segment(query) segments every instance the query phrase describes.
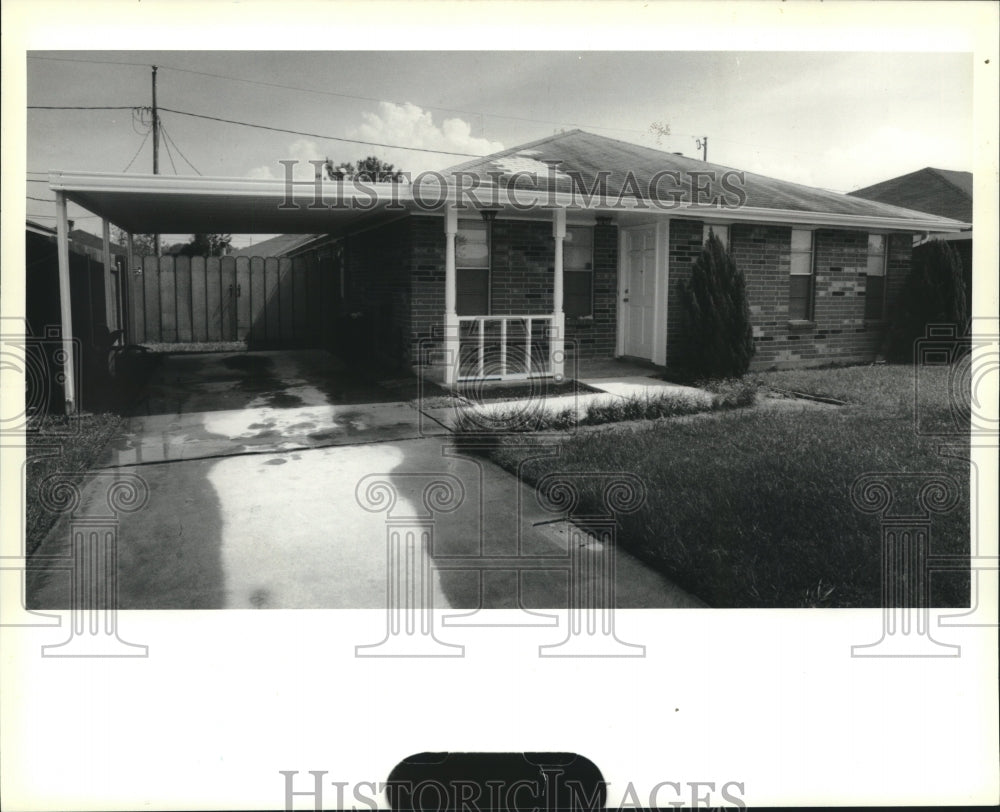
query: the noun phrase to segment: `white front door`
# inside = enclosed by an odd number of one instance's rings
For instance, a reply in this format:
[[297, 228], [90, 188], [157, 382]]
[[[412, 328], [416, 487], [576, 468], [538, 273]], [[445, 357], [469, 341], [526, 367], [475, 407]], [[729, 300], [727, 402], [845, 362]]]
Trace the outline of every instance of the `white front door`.
[[652, 225], [625, 230], [626, 250], [626, 271], [623, 294], [624, 326], [624, 355], [648, 359], [653, 359], [654, 340], [656, 281], [656, 227]]

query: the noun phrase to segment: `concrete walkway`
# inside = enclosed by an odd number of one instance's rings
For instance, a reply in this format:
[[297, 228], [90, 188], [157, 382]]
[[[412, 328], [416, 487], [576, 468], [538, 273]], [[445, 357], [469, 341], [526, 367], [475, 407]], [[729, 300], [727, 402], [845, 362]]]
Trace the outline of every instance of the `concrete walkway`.
[[[127, 609], [385, 608], [388, 567], [387, 526], [419, 526], [431, 534], [417, 544], [454, 568], [442, 569], [431, 558], [429, 593], [436, 609], [525, 608], [567, 608], [570, 538], [596, 561], [604, 548], [540, 506], [533, 490], [485, 459], [455, 453], [449, 433], [408, 401], [377, 402], [386, 392], [323, 366], [324, 358], [292, 353], [256, 354], [182, 359], [167, 363], [150, 386], [144, 408], [110, 446], [105, 462], [115, 473], [140, 475], [149, 489], [149, 502], [141, 511], [120, 516], [118, 528], [119, 607]], [[697, 607], [702, 603], [616, 547], [616, 604], [622, 608]], [[69, 554], [70, 517], [63, 517], [48, 535], [27, 578], [31, 608], [67, 608], [70, 603], [69, 573], [44, 561]], [[520, 572], [498, 568], [478, 570], [476, 557], [551, 556], [552, 568]], [[112, 477], [93, 477], [84, 488], [76, 518], [107, 513], [106, 493]], [[458, 505], [447, 512], [424, 492], [429, 482], [457, 483]], [[382, 494], [394, 494], [393, 505], [372, 503]], [[589, 583], [595, 595], [605, 594], [599, 583]], [[593, 581], [600, 569], [583, 567]]]
[[624, 375], [608, 370], [606, 375], [579, 378], [578, 382], [591, 390], [563, 395], [505, 400], [501, 399], [467, 405], [459, 404], [447, 407], [427, 408], [422, 411], [442, 425], [452, 427], [463, 417], [472, 419], [476, 425], [487, 428], [493, 419], [499, 425], [504, 425], [513, 413], [527, 421], [542, 414], [552, 415], [571, 412], [581, 419], [591, 405], [609, 405], [631, 398], [651, 398], [667, 396], [709, 406], [712, 402], [712, 394], [701, 389], [673, 383], [653, 377], [634, 374], [631, 370]]

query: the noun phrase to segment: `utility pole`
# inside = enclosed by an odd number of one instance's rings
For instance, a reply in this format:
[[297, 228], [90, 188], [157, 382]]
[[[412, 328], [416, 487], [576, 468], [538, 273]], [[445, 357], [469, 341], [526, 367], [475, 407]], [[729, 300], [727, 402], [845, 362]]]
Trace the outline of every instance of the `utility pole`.
[[[159, 129], [157, 99], [157, 66], [152, 65], [152, 125], [153, 147], [153, 175], [159, 174]], [[158, 258], [161, 254], [160, 241], [160, 234], [153, 234], [155, 254]]]
[[703, 161], [707, 162], [707, 153], [708, 137], [704, 136], [696, 140], [696, 148], [703, 150]]

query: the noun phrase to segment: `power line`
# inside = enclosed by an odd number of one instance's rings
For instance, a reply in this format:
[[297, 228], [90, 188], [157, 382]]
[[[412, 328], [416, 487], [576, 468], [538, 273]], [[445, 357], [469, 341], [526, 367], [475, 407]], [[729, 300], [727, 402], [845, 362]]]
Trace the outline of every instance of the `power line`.
[[106, 106], [78, 106], [40, 105], [28, 105], [26, 109], [33, 110], [132, 110], [137, 108], [137, 105]]
[[[352, 100], [403, 105], [407, 102], [357, 95], [244, 78], [159, 64], [157, 68], [183, 73], [254, 85]], [[642, 130], [547, 120], [423, 104], [423, 109], [457, 113], [484, 118], [494, 118], [524, 122], [642, 134], [647, 134]], [[28, 57], [44, 61], [70, 62], [143, 67], [149, 67], [142, 63], [33, 56]]]
[[161, 129], [164, 135], [165, 141], [169, 141], [170, 143], [178, 153], [197, 175], [201, 175], [202, 174], [186, 157], [174, 140], [169, 134], [164, 126], [161, 123]]
[[121, 65], [123, 66], [148, 67], [147, 63], [138, 63], [122, 61], [116, 61], [92, 59], [83, 59], [63, 57], [48, 57], [28, 54], [27, 58], [42, 61], [67, 62], [93, 64]]
[[164, 137], [164, 147], [171, 164], [173, 170], [175, 175], [179, 174], [178, 173], [170, 149], [168, 140]]
[[130, 168], [137, 158], [149, 137], [150, 133], [147, 132], [140, 145], [138, 149], [124, 169], [123, 168], [122, 173], [125, 173]]
[[33, 200], [41, 202], [52, 203], [56, 200], [49, 198], [51, 199], [46, 199], [32, 196], [27, 194], [27, 199]]
[[270, 131], [297, 135], [324, 140], [328, 140], [394, 149], [398, 149], [463, 157], [485, 157], [478, 154], [472, 153], [413, 147], [361, 140], [281, 128], [200, 114], [192, 113], [164, 107], [159, 107], [160, 111], [197, 118]]

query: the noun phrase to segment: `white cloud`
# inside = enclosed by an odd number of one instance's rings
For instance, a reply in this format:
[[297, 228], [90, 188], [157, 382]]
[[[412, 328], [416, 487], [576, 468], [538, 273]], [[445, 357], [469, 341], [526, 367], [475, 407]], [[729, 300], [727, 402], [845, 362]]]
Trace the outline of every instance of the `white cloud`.
[[[324, 160], [327, 156], [316, 141], [306, 138], [298, 138], [290, 144], [285, 154], [280, 160], [294, 160], [298, 162], [294, 168], [294, 178], [301, 180], [310, 180], [314, 177], [315, 169], [308, 161], [317, 160]], [[284, 179], [285, 168], [276, 160], [271, 164], [264, 164], [250, 170], [246, 173], [246, 177], [256, 179]]]
[[[460, 118], [445, 119], [440, 126], [435, 125], [432, 114], [411, 103], [399, 104], [381, 101], [377, 112], [363, 113], [363, 124], [349, 131], [349, 137], [367, 141], [477, 156], [489, 154], [504, 149], [503, 143], [472, 135], [472, 125]], [[439, 169], [470, 159], [464, 155], [454, 155], [370, 146], [343, 144], [338, 151], [338, 158], [354, 161], [369, 154], [373, 154], [414, 175], [430, 169]]]
[[[380, 102], [377, 111], [362, 113], [362, 123], [348, 129], [345, 138], [417, 149], [407, 149], [373, 146], [369, 144], [331, 141], [322, 142], [301, 137], [291, 143], [282, 159], [298, 160], [294, 177], [299, 180], [312, 180], [314, 170], [308, 161], [329, 158], [336, 164], [351, 162], [373, 155], [414, 176], [426, 170], [442, 168], [465, 161], [474, 156], [490, 154], [504, 149], [503, 143], [473, 135], [470, 123], [460, 118], [445, 119], [439, 126], [435, 124], [431, 113], [411, 103]], [[275, 159], [274, 163], [257, 166], [245, 172], [247, 177], [258, 179], [282, 179], [286, 170]], [[452, 154], [416, 151], [418, 149], [437, 150]]]

